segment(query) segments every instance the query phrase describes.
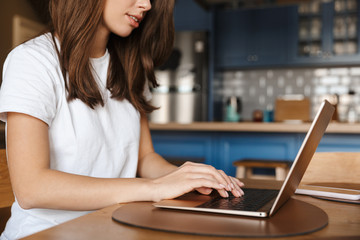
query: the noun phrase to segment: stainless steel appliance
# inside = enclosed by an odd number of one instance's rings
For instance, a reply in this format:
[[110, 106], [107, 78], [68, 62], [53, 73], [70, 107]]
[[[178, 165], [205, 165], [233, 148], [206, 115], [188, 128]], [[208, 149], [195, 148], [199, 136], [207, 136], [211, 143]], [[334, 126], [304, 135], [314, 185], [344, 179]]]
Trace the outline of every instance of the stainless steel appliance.
[[196, 121], [207, 121], [207, 76], [208, 78], [207, 36], [207, 32], [200, 32], [184, 31], [175, 33], [175, 40], [173, 52], [167, 62], [157, 70], [155, 74], [160, 85], [158, 88], [152, 89], [153, 96], [152, 101], [153, 105], [160, 108], [149, 115], [150, 121], [156, 123], [166, 123], [170, 122], [189, 123]]

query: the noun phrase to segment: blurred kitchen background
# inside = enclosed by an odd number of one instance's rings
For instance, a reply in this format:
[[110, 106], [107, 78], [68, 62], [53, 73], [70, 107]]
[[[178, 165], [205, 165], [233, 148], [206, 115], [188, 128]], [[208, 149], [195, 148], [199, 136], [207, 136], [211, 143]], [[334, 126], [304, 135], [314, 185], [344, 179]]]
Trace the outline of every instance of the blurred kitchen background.
[[[225, 101], [233, 96], [241, 97], [243, 106], [242, 113], [242, 120], [251, 122], [254, 109], [265, 110], [274, 110], [276, 100], [279, 96], [294, 95], [301, 95], [307, 97], [311, 100], [311, 118], [313, 118], [323, 99], [327, 99], [333, 102], [338, 94], [338, 120], [344, 122], [348, 121], [349, 114], [348, 109], [351, 104], [355, 104], [357, 115], [360, 113], [359, 97], [360, 89], [360, 67], [350, 67], [346, 68], [328, 68], [306, 69], [286, 69], [266, 70], [250, 71], [252, 70], [236, 71], [227, 71], [219, 75], [214, 82], [214, 95], [215, 101], [225, 104]], [[351, 118], [350, 121], [355, 121]]]
[[[344, 122], [359, 122], [360, 106], [360, 71], [359, 28], [360, 4], [358, 0], [212, 0], [178, 0], [175, 9], [176, 38], [173, 53], [167, 63], [156, 71], [156, 75], [161, 86], [153, 91], [153, 104], [161, 108], [149, 116], [151, 123], [167, 123], [171, 122], [186, 123], [202, 121], [276, 121], [277, 100], [285, 98], [293, 101], [310, 100], [309, 116], [311, 120], [321, 101], [327, 99], [337, 105], [338, 115], [335, 119]], [[13, 0], [0, 2], [0, 26], [2, 34], [0, 41], [0, 53], [1, 69], [7, 54], [13, 47], [44, 30], [49, 19], [46, 0]]]
[[[166, 123], [170, 122], [189, 123], [196, 121], [262, 121], [266, 122], [288, 120], [276, 116], [276, 107], [280, 111], [280, 104], [276, 103], [281, 99], [289, 100], [289, 104], [306, 99], [310, 102], [310, 106], [301, 104], [293, 106], [309, 108], [309, 116], [306, 120], [311, 120], [323, 99], [327, 99], [337, 106], [337, 114], [333, 119], [342, 122], [359, 122], [360, 96], [359, 0], [313, 0], [309, 1], [263, 0], [254, 1], [238, 0], [178, 0], [175, 12], [175, 22], [177, 30], [175, 49], [184, 55], [183, 64], [191, 64], [184, 75], [183, 67], [174, 65], [169, 74], [162, 69], [158, 71], [159, 76], [165, 77], [163, 89], [154, 90], [154, 104], [162, 107], [150, 116], [150, 120], [155, 123]], [[209, 36], [206, 38], [194, 38], [195, 35]], [[208, 74], [197, 75], [197, 72], [207, 72]], [[179, 91], [180, 87], [188, 91]], [[177, 85], [172, 88], [166, 85]], [[187, 15], [180, 15], [188, 11]], [[196, 55], [202, 55], [196, 59]]]
[[[292, 161], [295, 157], [311, 121], [321, 102], [326, 99], [336, 106], [336, 112], [327, 132], [319, 146], [317, 151], [360, 151], [360, 0], [176, 0], [174, 15], [176, 34], [173, 52], [167, 62], [155, 71], [160, 87], [151, 90], [153, 94], [152, 103], [160, 108], [149, 115], [151, 131], [155, 150], [172, 162], [180, 164], [187, 160], [207, 163], [222, 169], [231, 176], [235, 174], [234, 161], [247, 158], [288, 160]], [[43, 31], [49, 19], [47, 0], [2, 0], [0, 4], [0, 60], [1, 72], [5, 58], [12, 48]], [[2, 123], [1, 147], [5, 147], [4, 127]]]

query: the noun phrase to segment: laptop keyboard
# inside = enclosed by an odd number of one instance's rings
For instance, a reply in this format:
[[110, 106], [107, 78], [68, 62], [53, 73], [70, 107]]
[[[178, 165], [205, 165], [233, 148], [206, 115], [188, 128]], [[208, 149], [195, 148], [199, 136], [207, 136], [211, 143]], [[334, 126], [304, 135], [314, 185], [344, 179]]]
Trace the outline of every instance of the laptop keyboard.
[[218, 209], [233, 210], [252, 211], [256, 211], [259, 209], [275, 197], [276, 197], [279, 191], [278, 190], [260, 189], [253, 189], [250, 188], [246, 189], [242, 189], [245, 194], [241, 197], [236, 197], [229, 193], [229, 198], [224, 198], [220, 196], [212, 199], [196, 207], [198, 208], [209, 208]]

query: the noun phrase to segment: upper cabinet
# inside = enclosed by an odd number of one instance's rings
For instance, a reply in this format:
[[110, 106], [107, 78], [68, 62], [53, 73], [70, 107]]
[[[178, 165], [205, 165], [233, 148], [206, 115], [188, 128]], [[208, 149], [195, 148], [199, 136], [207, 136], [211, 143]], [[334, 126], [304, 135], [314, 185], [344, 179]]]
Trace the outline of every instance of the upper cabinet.
[[260, 67], [273, 67], [280, 66], [284, 67], [303, 66], [319, 67], [324, 66], [339, 66], [360, 64], [360, 0], [335, 0], [333, 1], [306, 1], [297, 5], [280, 6], [268, 8], [242, 9], [213, 9], [213, 31], [214, 62], [216, 67], [221, 69]]
[[360, 60], [360, 29], [359, 25], [360, 15], [360, 0], [336, 0], [331, 2], [323, 3], [316, 1], [299, 5], [297, 17], [297, 24], [293, 29], [291, 42], [295, 44], [292, 45], [290, 63], [294, 63], [298, 65], [306, 65], [310, 64], [321, 65], [338, 65], [359, 64]]
[[175, 5], [174, 12], [175, 31], [206, 31], [210, 30], [211, 18], [211, 14], [207, 11], [201, 7], [193, 0], [178, 0]]
[[286, 64], [289, 45], [289, 41], [290, 27], [295, 24], [291, 22], [293, 19], [291, 13], [296, 12], [296, 8], [293, 6], [289, 7], [263, 8], [242, 10], [240, 9], [222, 9], [216, 10], [214, 14], [215, 62], [216, 67], [221, 68], [228, 68], [270, 66]]

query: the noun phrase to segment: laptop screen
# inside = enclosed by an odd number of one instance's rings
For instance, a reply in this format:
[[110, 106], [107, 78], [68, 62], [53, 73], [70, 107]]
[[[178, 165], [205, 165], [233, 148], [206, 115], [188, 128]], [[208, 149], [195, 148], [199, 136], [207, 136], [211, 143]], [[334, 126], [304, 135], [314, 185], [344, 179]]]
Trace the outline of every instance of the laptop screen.
[[308, 131], [289, 172], [287, 177], [284, 182], [269, 214], [270, 216], [274, 213], [293, 195], [301, 180], [314, 154], [331, 119], [335, 109], [329, 102], [325, 100], [322, 104], [310, 127], [309, 131]]

